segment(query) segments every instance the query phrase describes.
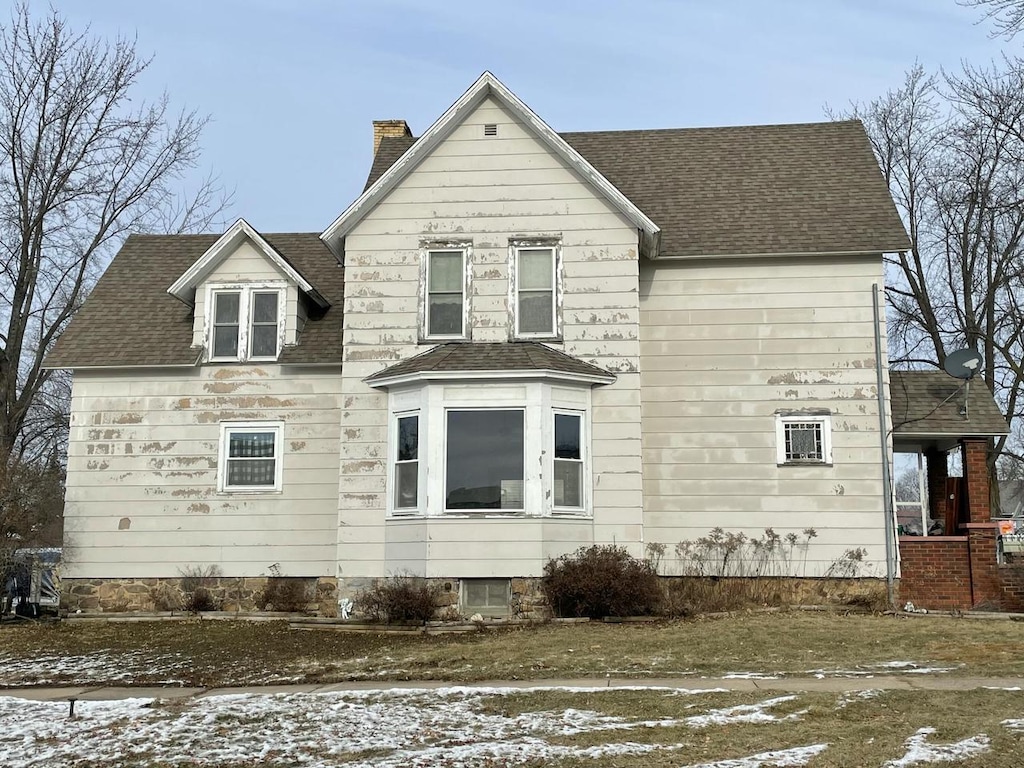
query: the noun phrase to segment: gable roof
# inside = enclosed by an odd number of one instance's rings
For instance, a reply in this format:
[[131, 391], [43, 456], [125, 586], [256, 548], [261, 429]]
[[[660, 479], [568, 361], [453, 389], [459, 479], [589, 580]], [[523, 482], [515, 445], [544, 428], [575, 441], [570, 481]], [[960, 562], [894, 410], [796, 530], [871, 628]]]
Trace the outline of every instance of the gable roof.
[[[660, 227], [659, 258], [687, 258], [725, 256], [872, 253], [907, 250], [910, 244], [860, 121], [840, 121], [823, 123], [683, 129], [565, 133], [560, 136], [643, 211]], [[369, 190], [417, 141], [415, 137], [384, 138], [374, 159], [367, 185]]]
[[[895, 371], [890, 371], [891, 408], [894, 435], [900, 437], [920, 436], [979, 437], [1005, 435], [1009, 433], [1007, 422], [982, 379], [973, 379], [965, 392], [964, 382], [938, 370]], [[965, 403], [966, 396], [967, 417], [960, 412]]]
[[193, 303], [196, 287], [228, 256], [245, 240], [249, 240], [273, 265], [312, 299], [320, 308], [327, 308], [329, 304], [294, 266], [258, 232], [241, 217], [187, 269], [178, 278], [166, 291], [186, 303]]
[[368, 187], [321, 235], [324, 240], [340, 258], [341, 250], [340, 243], [353, 226], [384, 197], [460, 124], [463, 118], [488, 97], [493, 97], [525, 125], [556, 155], [574, 170], [615, 207], [643, 233], [648, 252], [656, 251], [660, 228], [632, 201], [610, 182], [590, 163], [491, 73], [486, 70], [463, 95], [386, 169]]
[[[201, 350], [192, 346], [193, 310], [165, 290], [218, 241], [218, 235], [133, 235], [128, 238], [93, 289], [87, 301], [52, 348], [45, 362], [47, 368], [75, 368], [137, 366], [189, 366], [197, 364]], [[315, 233], [305, 234], [269, 234], [262, 237], [311, 281], [310, 285], [334, 307], [310, 317], [299, 335], [299, 344], [283, 349], [278, 361], [287, 364], [341, 363], [343, 271]]]
[[366, 382], [374, 386], [385, 386], [415, 380], [467, 377], [466, 374], [498, 373], [507, 377], [543, 375], [548, 378], [562, 378], [593, 383], [612, 383], [616, 377], [605, 370], [537, 342], [452, 342], [439, 345], [367, 377]]

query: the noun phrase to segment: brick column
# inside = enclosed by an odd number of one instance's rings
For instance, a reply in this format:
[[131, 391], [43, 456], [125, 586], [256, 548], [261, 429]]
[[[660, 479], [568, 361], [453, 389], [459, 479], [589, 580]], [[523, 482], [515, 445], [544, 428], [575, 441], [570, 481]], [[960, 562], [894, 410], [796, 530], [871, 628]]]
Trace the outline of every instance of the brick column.
[[[927, 479], [927, 489], [929, 504], [930, 516], [934, 519], [945, 521], [948, 505], [947, 491], [946, 487], [948, 476], [948, 461], [946, 452], [933, 448], [925, 451]], [[958, 531], [952, 530], [947, 530], [945, 535], [955, 535]]]
[[962, 443], [964, 480], [966, 489], [969, 513], [969, 523], [989, 523], [991, 518], [990, 507], [990, 489], [987, 462], [988, 443], [987, 439], [963, 438]]
[[997, 557], [998, 524], [990, 522], [965, 524], [968, 531], [972, 600], [974, 607], [983, 604], [989, 607], [998, 608], [1002, 606], [1002, 584]]

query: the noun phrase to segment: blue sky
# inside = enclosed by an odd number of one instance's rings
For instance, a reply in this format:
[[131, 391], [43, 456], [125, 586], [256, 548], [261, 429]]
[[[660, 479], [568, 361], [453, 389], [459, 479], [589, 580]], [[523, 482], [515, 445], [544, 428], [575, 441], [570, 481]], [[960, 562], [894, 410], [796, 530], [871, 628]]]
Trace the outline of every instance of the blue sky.
[[203, 139], [205, 171], [213, 170], [236, 195], [228, 219], [243, 216], [261, 231], [321, 231], [360, 193], [371, 159], [371, 120], [403, 117], [419, 135], [486, 69], [490, 69], [556, 130], [567, 131], [799, 122], [825, 120], [824, 107], [871, 99], [900, 84], [906, 70], [919, 60], [927, 69], [957, 68], [962, 60], [982, 65], [1005, 52], [1019, 53], [1023, 41], [991, 40], [977, 12], [947, 0], [520, 0], [180, 0], [31, 0], [31, 7], [41, 14], [52, 4], [78, 28], [90, 23], [94, 34], [112, 38], [119, 33], [137, 38], [138, 51], [155, 57], [136, 95], [150, 99], [166, 89], [176, 107], [189, 107], [212, 117]]

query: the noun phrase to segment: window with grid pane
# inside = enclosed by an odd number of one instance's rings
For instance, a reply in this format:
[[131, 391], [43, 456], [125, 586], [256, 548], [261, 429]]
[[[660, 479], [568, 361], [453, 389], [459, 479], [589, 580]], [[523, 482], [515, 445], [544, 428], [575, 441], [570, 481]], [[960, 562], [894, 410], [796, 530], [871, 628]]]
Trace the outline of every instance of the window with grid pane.
[[830, 419], [830, 415], [812, 414], [793, 414], [791, 415], [777, 415], [777, 448], [779, 464], [832, 464]]
[[226, 491], [246, 490], [251, 491], [274, 491], [280, 489], [281, 469], [280, 465], [281, 437], [282, 426], [277, 423], [254, 423], [244, 424], [222, 425], [222, 460], [223, 464], [221, 490]]
[[427, 337], [464, 337], [465, 272], [465, 252], [461, 250], [434, 250], [427, 253], [426, 332]]
[[552, 336], [556, 334], [555, 310], [556, 304], [555, 251], [553, 247], [516, 248], [516, 292], [515, 303], [517, 336]]

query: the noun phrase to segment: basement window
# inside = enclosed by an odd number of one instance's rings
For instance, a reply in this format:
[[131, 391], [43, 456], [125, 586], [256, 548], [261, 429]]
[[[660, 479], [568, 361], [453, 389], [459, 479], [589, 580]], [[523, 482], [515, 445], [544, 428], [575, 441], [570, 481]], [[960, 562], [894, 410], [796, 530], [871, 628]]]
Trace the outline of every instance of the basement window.
[[776, 419], [777, 464], [782, 465], [832, 465], [831, 424], [830, 415], [818, 413], [778, 413]]
[[469, 615], [478, 613], [486, 617], [506, 617], [509, 611], [510, 595], [510, 581], [506, 579], [481, 579], [462, 579], [462, 613]]

